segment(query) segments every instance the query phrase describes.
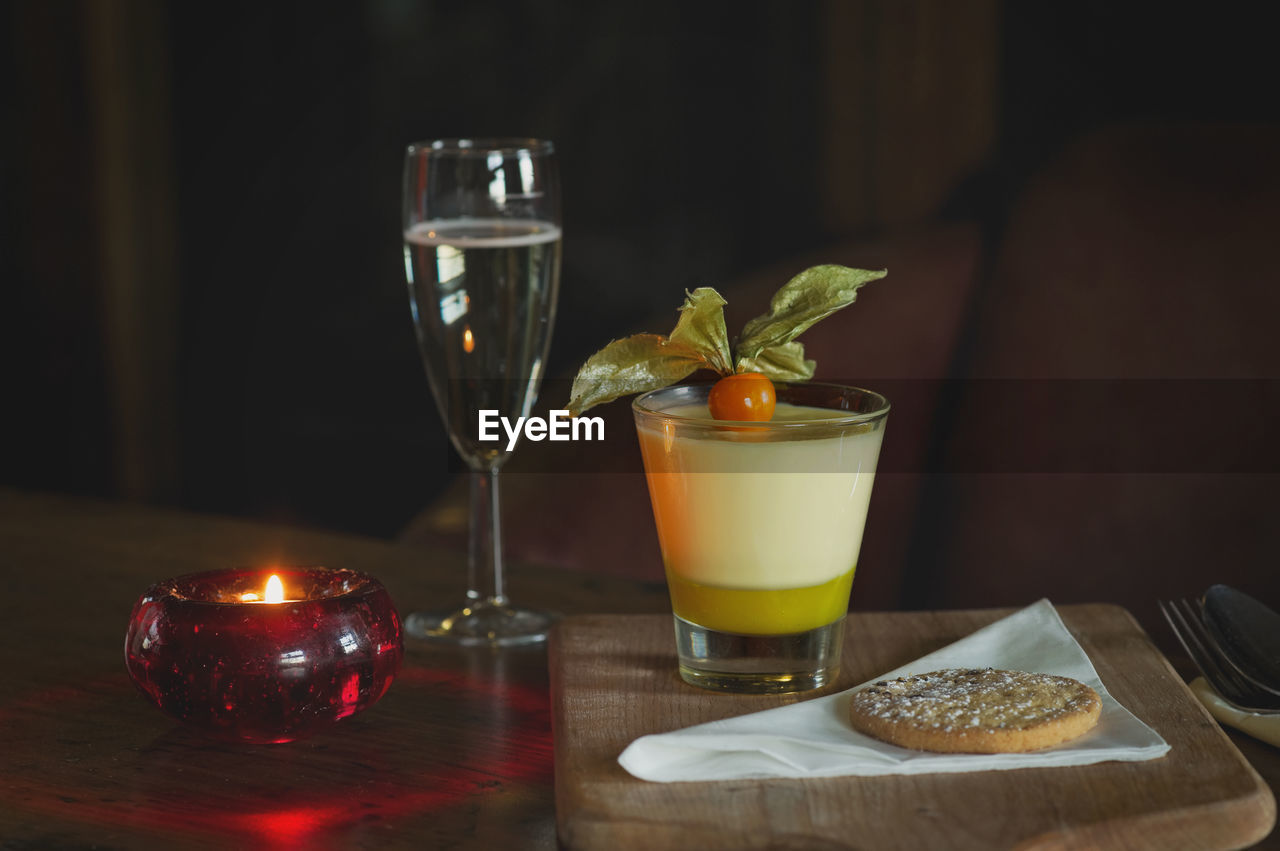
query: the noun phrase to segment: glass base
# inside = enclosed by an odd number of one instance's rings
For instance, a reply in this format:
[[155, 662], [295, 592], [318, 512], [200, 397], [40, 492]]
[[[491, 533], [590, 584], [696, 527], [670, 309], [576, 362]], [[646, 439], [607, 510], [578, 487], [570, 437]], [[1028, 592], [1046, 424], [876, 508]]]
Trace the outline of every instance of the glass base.
[[706, 689], [737, 693], [768, 694], [797, 692], [819, 688], [835, 681], [839, 668], [844, 632], [844, 617], [828, 625], [804, 632], [769, 636], [757, 636], [728, 633], [702, 627], [674, 616], [680, 675], [685, 682]]
[[546, 641], [549, 630], [554, 621], [552, 614], [516, 608], [504, 603], [487, 603], [470, 605], [449, 613], [411, 613], [404, 620], [404, 632], [412, 638], [460, 646], [490, 646], [501, 647], [534, 644]]

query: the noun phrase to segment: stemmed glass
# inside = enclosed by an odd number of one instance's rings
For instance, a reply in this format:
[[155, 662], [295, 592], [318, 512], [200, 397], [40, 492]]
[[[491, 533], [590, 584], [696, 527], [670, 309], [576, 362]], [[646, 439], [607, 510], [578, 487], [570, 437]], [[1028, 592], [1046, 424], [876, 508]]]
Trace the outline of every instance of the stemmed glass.
[[550, 623], [548, 615], [511, 606], [504, 591], [498, 473], [509, 455], [507, 435], [498, 427], [499, 440], [481, 440], [480, 411], [493, 411], [488, 422], [529, 416], [539, 387], [552, 332], [558, 292], [561, 249], [561, 210], [557, 163], [552, 143], [540, 139], [440, 139], [412, 144], [407, 149], [404, 174], [404, 250], [412, 316], [429, 383], [454, 446], [470, 469], [469, 583], [465, 603], [446, 614], [414, 613], [405, 618], [405, 630], [413, 636], [462, 644], [525, 644], [544, 640]]

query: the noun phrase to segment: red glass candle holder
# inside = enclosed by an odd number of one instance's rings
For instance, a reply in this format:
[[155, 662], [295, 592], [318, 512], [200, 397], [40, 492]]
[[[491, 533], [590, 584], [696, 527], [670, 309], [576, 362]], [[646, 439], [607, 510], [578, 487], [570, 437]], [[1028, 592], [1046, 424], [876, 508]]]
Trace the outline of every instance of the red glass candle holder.
[[[218, 739], [250, 743], [285, 742], [312, 735], [372, 705], [387, 691], [403, 659], [402, 624], [384, 587], [370, 576], [351, 570], [314, 567], [289, 567], [264, 570], [227, 570], [187, 575], [161, 582], [148, 589], [134, 606], [125, 644], [126, 666], [137, 687], [163, 712]], [[267, 584], [273, 573], [283, 582], [283, 601], [269, 602]]]

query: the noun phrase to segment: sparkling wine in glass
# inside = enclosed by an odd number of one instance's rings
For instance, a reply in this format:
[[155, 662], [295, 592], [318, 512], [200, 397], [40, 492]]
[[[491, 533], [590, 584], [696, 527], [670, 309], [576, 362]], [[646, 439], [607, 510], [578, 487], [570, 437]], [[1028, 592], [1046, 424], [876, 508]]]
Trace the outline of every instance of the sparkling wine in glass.
[[561, 214], [557, 164], [552, 143], [540, 139], [440, 139], [412, 144], [407, 149], [404, 176], [404, 250], [411, 311], [428, 380], [454, 446], [470, 470], [469, 580], [466, 601], [447, 613], [411, 613], [405, 620], [406, 631], [412, 636], [464, 644], [525, 644], [544, 640], [551, 621], [547, 615], [514, 607], [505, 595], [498, 472], [509, 455], [507, 436], [499, 427], [500, 440], [481, 440], [480, 411], [490, 411], [513, 422], [530, 414], [539, 388], [552, 331], [558, 294], [561, 247]]

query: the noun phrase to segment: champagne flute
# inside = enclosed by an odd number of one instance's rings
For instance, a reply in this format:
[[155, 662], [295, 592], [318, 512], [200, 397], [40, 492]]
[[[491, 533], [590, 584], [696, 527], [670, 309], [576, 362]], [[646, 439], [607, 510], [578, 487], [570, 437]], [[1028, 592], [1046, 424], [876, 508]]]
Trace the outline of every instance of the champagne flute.
[[544, 641], [551, 621], [548, 615], [511, 606], [505, 594], [498, 473], [509, 455], [507, 440], [480, 440], [480, 411], [493, 411], [511, 421], [529, 416], [538, 391], [551, 336], [558, 294], [561, 250], [561, 217], [558, 168], [552, 143], [543, 139], [440, 139], [412, 144], [407, 149], [404, 176], [404, 248], [411, 312], [429, 383], [453, 444], [470, 469], [469, 581], [466, 599], [458, 609], [444, 614], [412, 613], [405, 620], [406, 631], [413, 636], [465, 645], [513, 645]]

